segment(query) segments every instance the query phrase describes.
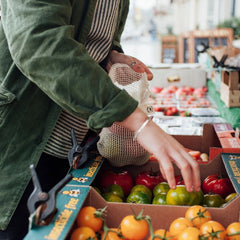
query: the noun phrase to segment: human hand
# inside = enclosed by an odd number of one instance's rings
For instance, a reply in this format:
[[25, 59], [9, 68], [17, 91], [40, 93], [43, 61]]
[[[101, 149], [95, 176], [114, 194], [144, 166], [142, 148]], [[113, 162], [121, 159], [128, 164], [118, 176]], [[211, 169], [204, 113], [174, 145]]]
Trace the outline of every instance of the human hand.
[[[176, 184], [173, 163], [175, 163], [180, 170], [184, 180], [186, 187], [187, 191], [200, 191], [200, 175], [199, 166], [197, 162], [189, 155], [181, 144], [174, 138], [166, 133], [158, 126], [152, 121], [149, 121], [147, 124], [137, 136], [137, 140], [141, 146], [154, 155], [158, 161], [161, 173], [168, 183], [171, 188], [176, 188]], [[119, 124], [124, 126], [135, 132], [138, 130], [146, 119], [146, 115], [137, 108], [132, 114]]]
[[106, 70], [109, 72], [110, 69], [113, 64], [117, 63], [121, 63], [129, 65], [135, 72], [142, 73], [146, 72], [148, 80], [152, 80], [153, 79], [153, 75], [151, 71], [146, 67], [146, 65], [139, 60], [133, 57], [126, 55], [122, 53], [116, 52], [118, 51], [113, 50], [110, 54], [108, 62], [106, 66]]

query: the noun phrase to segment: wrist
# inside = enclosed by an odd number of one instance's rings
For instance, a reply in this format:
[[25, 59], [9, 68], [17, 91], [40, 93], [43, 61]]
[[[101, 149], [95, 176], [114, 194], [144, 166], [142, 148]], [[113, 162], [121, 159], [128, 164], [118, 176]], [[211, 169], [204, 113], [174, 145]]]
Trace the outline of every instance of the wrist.
[[138, 136], [146, 126], [153, 118], [153, 116], [149, 116], [143, 123], [140, 127], [135, 133], [134, 137], [133, 138], [134, 142], [138, 137]]
[[121, 124], [120, 125], [127, 128], [136, 134], [136, 133], [148, 118], [148, 117], [141, 109], [137, 107], [132, 114], [131, 114], [121, 122], [117, 122], [117, 124]]

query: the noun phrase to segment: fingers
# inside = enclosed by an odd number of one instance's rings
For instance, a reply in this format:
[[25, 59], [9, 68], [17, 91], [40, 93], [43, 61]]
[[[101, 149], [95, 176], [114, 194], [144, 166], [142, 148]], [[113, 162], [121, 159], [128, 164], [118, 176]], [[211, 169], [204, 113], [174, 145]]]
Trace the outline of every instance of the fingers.
[[188, 191], [200, 191], [200, 187], [201, 183], [200, 180], [200, 176], [199, 165], [196, 160], [191, 157], [185, 150], [181, 149], [180, 154], [181, 152], [181, 156], [179, 158], [179, 163], [181, 171], [186, 187]]
[[140, 61], [134, 58], [132, 58], [132, 60], [129, 64], [129, 65], [135, 72], [142, 73], [146, 72], [148, 80], [152, 80], [153, 79], [153, 75], [152, 72], [148, 69], [150, 68], [147, 68], [145, 64], [144, 64]]
[[199, 166], [197, 162], [188, 154], [182, 145], [174, 138], [163, 131], [157, 126], [151, 121], [142, 131], [138, 136], [138, 140], [141, 145], [147, 150], [152, 153], [157, 159], [159, 163], [160, 170], [163, 175], [172, 189], [176, 187], [174, 167], [174, 162], [181, 172], [186, 186], [187, 191], [191, 192], [192, 190], [199, 191], [200, 189], [200, 175]]
[[199, 166], [197, 162], [186, 152], [182, 148], [175, 152], [172, 157], [174, 163], [175, 162], [177, 166], [180, 170], [186, 187], [187, 191], [191, 192], [194, 191], [200, 191], [200, 184], [201, 186], [200, 179], [200, 175]]
[[163, 154], [161, 158], [161, 162], [159, 162], [160, 170], [163, 176], [166, 180], [168, 183], [170, 188], [175, 189], [176, 187], [176, 182], [174, 174], [174, 168], [172, 162], [168, 156]]
[[175, 163], [180, 170], [186, 187], [187, 191], [191, 192], [194, 191], [200, 191], [200, 177], [199, 166], [197, 162], [189, 156], [185, 155], [185, 153], [180, 154], [178, 153], [173, 153], [172, 155], [164, 154], [161, 155], [161, 162], [159, 162], [160, 170], [163, 176], [167, 181], [170, 187], [174, 189], [176, 185], [173, 162], [175, 162]]
[[[138, 143], [146, 150], [154, 155], [158, 161], [160, 170], [163, 176], [167, 181], [172, 189], [176, 187], [175, 173], [174, 162], [180, 170], [182, 174], [186, 187], [187, 191], [193, 191], [191, 190], [199, 191], [201, 187], [199, 166], [197, 162], [188, 154], [183, 146], [173, 137], [165, 132], [153, 121], [149, 121], [142, 130], [138, 133], [137, 138]], [[124, 126], [134, 132], [136, 132], [139, 128], [137, 124], [140, 120], [147, 118], [140, 108], [137, 108], [134, 112], [123, 121], [120, 123]]]
[[[110, 54], [109, 60], [111, 63], [111, 65], [115, 63], [123, 63], [128, 65], [135, 71], [139, 73], [143, 73], [146, 72], [148, 80], [152, 80], [153, 79], [153, 75], [151, 71], [146, 67], [146, 65], [139, 60], [133, 57], [126, 55], [122, 53], [116, 52], [118, 51], [113, 50]], [[109, 71], [108, 68], [107, 70]]]

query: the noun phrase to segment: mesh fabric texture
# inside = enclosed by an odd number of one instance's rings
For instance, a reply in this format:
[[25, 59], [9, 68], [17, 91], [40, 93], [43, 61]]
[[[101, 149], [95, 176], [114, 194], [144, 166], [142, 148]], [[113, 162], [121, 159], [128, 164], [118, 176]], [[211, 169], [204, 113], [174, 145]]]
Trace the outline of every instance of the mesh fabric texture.
[[[118, 167], [129, 165], [141, 165], [147, 162], [150, 155], [138, 142], [133, 140], [134, 134], [133, 132], [119, 125], [114, 123], [111, 127], [107, 128], [103, 128], [100, 134], [100, 139], [97, 144], [98, 149], [99, 153], [109, 161], [111, 165]], [[139, 106], [147, 115], [153, 114], [153, 108], [146, 103], [150, 95], [149, 85], [146, 73], [139, 73], [135, 72], [132, 68], [125, 64], [114, 64], [111, 68], [109, 74], [112, 81], [115, 85], [121, 89], [125, 89], [131, 96], [139, 102]]]

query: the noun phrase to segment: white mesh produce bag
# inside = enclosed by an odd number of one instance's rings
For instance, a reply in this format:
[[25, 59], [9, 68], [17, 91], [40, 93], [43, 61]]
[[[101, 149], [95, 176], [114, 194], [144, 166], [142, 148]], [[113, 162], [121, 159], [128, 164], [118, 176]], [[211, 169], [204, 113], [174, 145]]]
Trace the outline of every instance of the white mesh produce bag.
[[[138, 142], [133, 140], [134, 133], [127, 129], [117, 124], [113, 124], [110, 128], [103, 128], [100, 134], [100, 139], [97, 144], [98, 150], [101, 155], [107, 159], [114, 166], [120, 167], [127, 165], [141, 165], [147, 162], [150, 155]], [[125, 89], [131, 96], [139, 102], [139, 107], [148, 115], [153, 113], [153, 108], [146, 103], [150, 95], [149, 85], [146, 73], [139, 73], [135, 72], [132, 68], [125, 64], [114, 64], [110, 70], [109, 75], [114, 84], [121, 89]]]

